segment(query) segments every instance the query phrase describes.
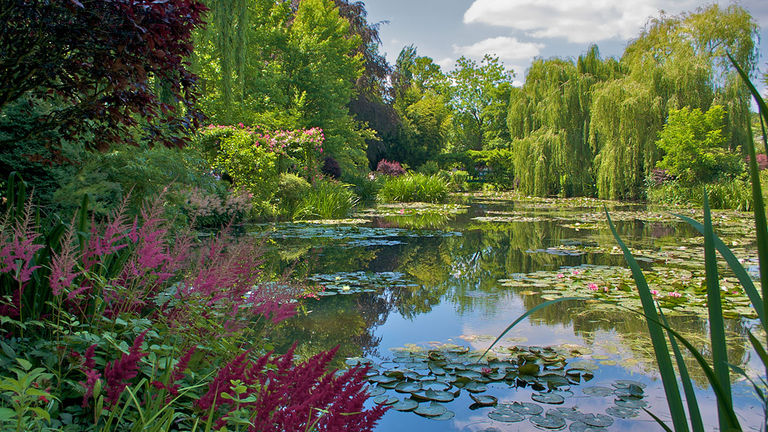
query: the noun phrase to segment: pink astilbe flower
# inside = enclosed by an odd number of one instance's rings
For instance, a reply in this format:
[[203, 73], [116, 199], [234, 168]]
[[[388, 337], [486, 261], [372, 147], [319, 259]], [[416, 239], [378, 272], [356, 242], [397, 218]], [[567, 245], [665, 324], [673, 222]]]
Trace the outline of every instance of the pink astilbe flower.
[[149, 354], [141, 352], [141, 346], [147, 331], [145, 331], [135, 338], [133, 345], [129, 350], [128, 355], [122, 354], [120, 358], [113, 361], [107, 364], [104, 371], [106, 394], [105, 401], [108, 407], [112, 406], [118, 401], [120, 396], [127, 386], [128, 381], [137, 376], [139, 360]]
[[74, 240], [75, 236], [75, 225], [72, 223], [61, 241], [61, 249], [58, 253], [54, 253], [51, 259], [51, 272], [49, 281], [52, 292], [54, 296], [58, 296], [62, 290], [71, 286], [73, 282], [82, 272], [74, 271], [79, 257]]
[[[221, 369], [209, 387], [209, 391], [199, 400], [198, 407], [207, 412], [216, 400], [215, 411], [219, 417], [215, 428], [222, 428], [226, 423], [226, 416], [236, 408], [232, 401], [221, 396], [223, 392], [230, 392], [231, 380], [238, 380], [246, 386], [248, 393], [239, 397], [254, 396], [256, 401], [240, 404], [252, 413], [252, 424], [248, 431], [269, 432], [296, 431], [306, 430], [307, 426], [314, 424], [317, 431], [370, 431], [388, 408], [379, 405], [369, 410], [363, 409], [367, 396], [367, 381], [365, 377], [369, 367], [357, 367], [340, 374], [326, 370], [339, 347], [319, 354], [300, 364], [295, 364], [293, 360], [294, 345], [285, 355], [272, 359], [270, 353], [255, 361], [247, 360], [247, 352], [241, 355]], [[273, 366], [265, 368], [268, 363]]]
[[85, 393], [81, 404], [84, 408], [88, 406], [88, 402], [93, 393], [95, 385], [101, 375], [95, 368], [95, 361], [94, 359], [96, 344], [92, 344], [86, 351], [84, 355], [85, 360], [83, 364], [83, 371], [86, 376], [86, 381], [79, 382], [85, 389]]
[[33, 218], [33, 209], [31, 201], [27, 201], [23, 216], [11, 222], [7, 217], [0, 222], [0, 273], [8, 273], [16, 280], [21, 283], [29, 281], [32, 274], [39, 266], [31, 264], [37, 251], [45, 246], [34, 243], [41, 235], [34, 229]]

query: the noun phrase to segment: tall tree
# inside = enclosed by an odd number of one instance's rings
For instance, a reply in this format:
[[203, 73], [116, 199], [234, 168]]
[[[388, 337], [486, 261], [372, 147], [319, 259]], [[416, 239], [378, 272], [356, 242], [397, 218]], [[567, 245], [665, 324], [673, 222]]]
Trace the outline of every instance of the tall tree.
[[484, 111], [494, 103], [493, 96], [503, 97], [509, 94], [506, 90], [497, 91], [499, 87], [511, 87], [513, 72], [506, 69], [497, 56], [485, 55], [479, 64], [472, 60], [462, 56], [456, 63], [456, 68], [448, 74], [452, 84], [452, 104], [455, 112], [454, 119], [455, 126], [454, 131], [453, 144], [458, 150], [472, 149], [479, 150], [483, 148], [483, 136], [492, 127], [489, 121], [492, 117], [484, 116]]
[[606, 83], [595, 91], [591, 122], [591, 143], [594, 150], [599, 153], [596, 163], [598, 195], [604, 198], [642, 198], [644, 180], [662, 155], [654, 143], [669, 111], [687, 106], [707, 110], [714, 102], [724, 106], [728, 115], [729, 147], [735, 150], [745, 139], [740, 125], [748, 119], [748, 94], [727, 59], [725, 52], [732, 52], [749, 71], [754, 70], [756, 57], [755, 42], [757, 27], [748, 13], [742, 7], [730, 6], [725, 9], [714, 5], [674, 17], [664, 15], [651, 21], [640, 37], [628, 46], [621, 61], [629, 74], [619, 80]]

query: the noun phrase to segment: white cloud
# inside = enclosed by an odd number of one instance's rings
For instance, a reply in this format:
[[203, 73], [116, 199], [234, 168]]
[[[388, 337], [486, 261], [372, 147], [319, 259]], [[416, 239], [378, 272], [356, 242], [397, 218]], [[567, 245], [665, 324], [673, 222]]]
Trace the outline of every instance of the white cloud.
[[444, 73], [450, 70], [452, 70], [455, 64], [455, 59], [447, 57], [437, 60], [434, 61], [435, 64], [439, 65]]
[[496, 37], [483, 40], [474, 44], [466, 46], [460, 46], [454, 45], [453, 49], [455, 53], [474, 58], [481, 58], [486, 54], [496, 55], [504, 62], [519, 60], [528, 60], [538, 55], [545, 45], [538, 43], [521, 42], [515, 38], [507, 37]]
[[477, 23], [506, 27], [526, 32], [529, 36], [537, 38], [554, 38], [561, 37], [575, 43], [595, 42], [615, 38], [628, 39], [636, 36], [649, 17], [658, 15], [659, 10], [663, 9], [668, 13], [674, 14], [701, 6], [700, 0], [568, 0], [549, 1], [534, 0], [475, 0], [464, 15], [464, 22], [468, 24]]

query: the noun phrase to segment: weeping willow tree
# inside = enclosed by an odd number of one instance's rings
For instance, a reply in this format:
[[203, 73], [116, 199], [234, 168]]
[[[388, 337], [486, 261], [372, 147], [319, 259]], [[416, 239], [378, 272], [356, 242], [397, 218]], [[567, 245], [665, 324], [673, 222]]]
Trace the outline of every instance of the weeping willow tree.
[[[251, 18], [252, 0], [209, 0], [205, 2], [209, 9], [206, 27], [198, 30], [195, 38], [196, 48], [193, 58], [193, 70], [203, 78], [201, 85], [203, 97], [209, 101], [206, 111], [214, 113], [220, 123], [230, 123], [238, 117], [236, 112], [238, 105], [243, 103], [246, 92], [245, 85], [247, 61], [247, 50], [249, 35], [252, 31]], [[216, 80], [206, 80], [205, 77], [216, 76]], [[215, 104], [215, 108], [209, 106]]]
[[741, 125], [749, 116], [748, 95], [729, 64], [725, 53], [730, 52], [750, 70], [754, 69], [756, 58], [755, 39], [757, 27], [748, 13], [737, 5], [724, 9], [713, 5], [695, 12], [674, 16], [663, 16], [651, 20], [640, 36], [627, 47], [621, 61], [628, 74], [620, 79], [607, 82], [595, 88], [591, 111], [590, 144], [596, 155], [595, 164], [598, 195], [602, 198], [619, 199], [637, 199], [642, 197], [645, 177], [651, 172], [662, 155], [656, 147], [655, 142], [670, 110], [688, 107], [706, 110], [714, 103], [725, 106], [728, 111], [728, 134], [730, 149], [736, 149], [744, 139]]
[[527, 194], [543, 196], [556, 194], [566, 196], [594, 194], [592, 170], [593, 156], [588, 137], [592, 86], [619, 74], [618, 63], [612, 59], [606, 62], [600, 59], [597, 47], [593, 46], [575, 62], [562, 59], [536, 60], [530, 68], [524, 86], [511, 92], [507, 124], [512, 140], [514, 168], [521, 191]]

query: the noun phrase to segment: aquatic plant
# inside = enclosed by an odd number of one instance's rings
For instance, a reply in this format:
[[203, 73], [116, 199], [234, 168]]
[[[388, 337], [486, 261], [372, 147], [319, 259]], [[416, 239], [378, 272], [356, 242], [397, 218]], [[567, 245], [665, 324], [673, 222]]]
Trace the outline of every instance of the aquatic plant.
[[428, 176], [421, 174], [414, 174], [388, 178], [379, 193], [379, 200], [382, 202], [421, 202], [440, 203], [445, 201], [448, 195], [448, 183], [438, 175]]

